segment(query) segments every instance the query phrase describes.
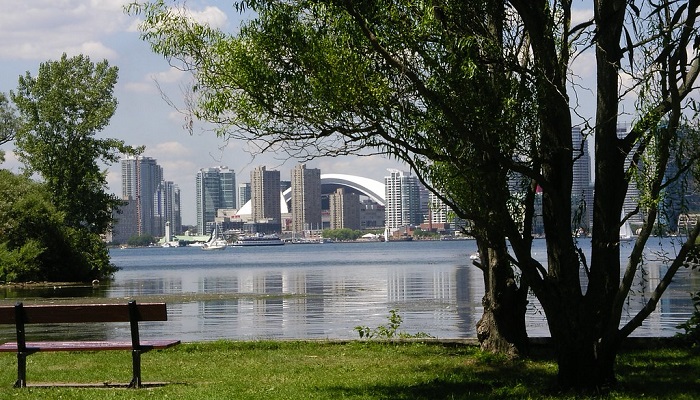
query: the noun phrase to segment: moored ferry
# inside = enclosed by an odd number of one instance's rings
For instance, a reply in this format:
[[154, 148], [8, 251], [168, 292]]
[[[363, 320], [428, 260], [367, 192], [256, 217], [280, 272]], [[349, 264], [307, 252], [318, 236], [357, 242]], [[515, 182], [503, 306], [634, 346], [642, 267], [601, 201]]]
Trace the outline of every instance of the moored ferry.
[[284, 245], [284, 241], [283, 241], [276, 235], [267, 235], [257, 234], [259, 235], [241, 236], [231, 245], [236, 246], [271, 246]]

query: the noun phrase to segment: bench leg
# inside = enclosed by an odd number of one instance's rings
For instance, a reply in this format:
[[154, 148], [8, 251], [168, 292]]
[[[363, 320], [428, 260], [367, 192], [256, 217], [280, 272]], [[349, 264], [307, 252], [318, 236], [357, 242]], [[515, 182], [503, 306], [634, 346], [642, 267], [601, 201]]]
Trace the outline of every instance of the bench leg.
[[21, 352], [17, 352], [18, 372], [18, 376], [17, 380], [14, 385], [15, 388], [22, 388], [26, 387], [26, 363], [27, 353]]
[[132, 370], [133, 368], [132, 380], [128, 387], [135, 388], [139, 388], [142, 386], [141, 375], [141, 350], [132, 350]]

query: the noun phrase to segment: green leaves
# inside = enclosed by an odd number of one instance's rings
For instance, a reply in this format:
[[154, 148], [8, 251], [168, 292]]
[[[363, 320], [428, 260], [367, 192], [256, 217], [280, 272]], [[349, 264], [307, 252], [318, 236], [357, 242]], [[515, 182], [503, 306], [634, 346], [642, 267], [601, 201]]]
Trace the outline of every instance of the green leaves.
[[110, 164], [118, 160], [119, 154], [140, 152], [115, 139], [99, 139], [94, 136], [107, 126], [118, 105], [112, 91], [117, 79], [117, 67], [112, 67], [105, 61], [94, 63], [86, 56], [81, 55], [69, 58], [64, 54], [60, 60], [43, 62], [36, 77], [27, 73], [19, 78], [18, 89], [10, 93], [19, 113], [20, 121], [15, 137], [16, 153], [28, 172], [38, 174], [43, 180], [43, 186], [34, 187], [28, 182], [20, 182], [28, 191], [20, 198], [7, 191], [6, 201], [0, 209], [0, 258], [4, 269], [0, 273], [4, 279], [81, 281], [110, 276], [116, 269], [110, 264], [107, 250], [99, 235], [106, 232], [112, 221], [112, 210], [122, 202], [117, 197], [106, 192], [106, 177], [100, 163]]
[[117, 270], [109, 261], [108, 252], [99, 235], [69, 227], [65, 222], [65, 214], [57, 210], [51, 201], [51, 195], [45, 184], [34, 182], [26, 176], [15, 175], [6, 170], [0, 170], [0, 281], [24, 282], [29, 281], [87, 281], [108, 277]]
[[16, 138], [16, 152], [28, 171], [38, 173], [47, 185], [57, 208], [65, 213], [66, 223], [73, 228], [84, 228], [96, 233], [104, 233], [111, 222], [111, 210], [118, 202], [116, 198], [105, 193], [106, 179], [99, 162], [110, 164], [118, 159], [119, 152], [129, 151], [122, 141], [114, 139], [99, 139], [94, 136], [106, 126], [116, 110], [117, 102], [113, 95], [113, 88], [117, 79], [117, 68], [108, 66], [107, 61], [92, 63], [88, 57], [81, 55], [69, 58], [64, 54], [59, 61], [49, 61], [41, 64], [37, 76], [32, 76], [28, 73], [20, 78], [17, 91], [10, 93], [22, 119]]

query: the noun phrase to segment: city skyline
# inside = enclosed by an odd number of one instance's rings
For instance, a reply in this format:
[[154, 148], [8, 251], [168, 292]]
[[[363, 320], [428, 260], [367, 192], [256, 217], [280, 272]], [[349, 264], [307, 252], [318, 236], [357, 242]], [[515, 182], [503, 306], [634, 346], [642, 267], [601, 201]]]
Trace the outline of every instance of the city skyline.
[[[0, 15], [0, 33], [4, 39], [0, 45], [0, 92], [16, 91], [18, 78], [28, 72], [33, 75], [37, 73], [40, 63], [59, 59], [64, 52], [70, 57], [80, 54], [88, 55], [94, 63], [106, 59], [110, 64], [119, 68], [119, 77], [114, 93], [119, 104], [110, 124], [98, 136], [120, 139], [133, 146], [146, 146], [145, 156], [156, 158], [164, 170], [164, 179], [178, 184], [181, 190], [182, 224], [192, 225], [196, 223], [195, 182], [192, 178], [200, 168], [226, 165], [240, 177], [247, 176], [255, 165], [267, 165], [271, 168], [290, 169], [300, 161], [281, 154], [251, 155], [255, 148], [253, 142], [229, 141], [218, 137], [211, 126], [194, 120], [191, 133], [184, 113], [185, 99], [182, 90], [192, 80], [189, 75], [169, 65], [163, 57], [152, 52], [148, 44], [141, 40], [137, 27], [140, 18], [124, 14], [123, 7], [132, 0], [102, 2], [33, 0], [29, 2], [0, 0], [4, 10]], [[382, 182], [388, 168], [407, 170], [407, 165], [387, 156], [344, 156], [303, 161], [310, 167], [336, 173], [362, 176]], [[228, 32], [235, 32], [248, 15], [239, 12], [228, 2], [221, 0], [198, 0], [187, 4], [192, 18]], [[594, 81], [595, 60], [591, 51], [580, 56], [572, 67], [581, 84], [588, 80]], [[109, 192], [120, 196], [121, 180], [120, 167], [118, 163], [106, 168]], [[21, 165], [12, 152], [14, 146], [11, 142], [0, 146], [6, 153], [6, 161], [0, 167], [19, 173]], [[583, 108], [577, 112], [583, 118], [594, 115], [593, 109], [586, 110], [587, 104], [595, 104], [595, 96], [583, 90], [576, 94]], [[572, 23], [582, 23], [594, 14], [590, 5], [581, 4], [574, 8]]]

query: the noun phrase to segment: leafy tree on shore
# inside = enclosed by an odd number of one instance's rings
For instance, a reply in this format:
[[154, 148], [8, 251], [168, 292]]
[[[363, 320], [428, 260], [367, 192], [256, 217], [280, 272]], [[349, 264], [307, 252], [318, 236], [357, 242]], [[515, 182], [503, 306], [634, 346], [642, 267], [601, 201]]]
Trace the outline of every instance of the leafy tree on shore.
[[[41, 267], [52, 271], [44, 273], [50, 280], [89, 280], [96, 276], [110, 275], [114, 268], [110, 264], [106, 246], [100, 238], [112, 225], [112, 211], [123, 202], [114, 195], [107, 193], [106, 173], [98, 163], [110, 164], [119, 160], [120, 153], [132, 153], [136, 151], [117, 139], [101, 139], [94, 136], [109, 123], [118, 103], [112, 94], [117, 78], [117, 68], [109, 66], [106, 60], [95, 64], [86, 56], [81, 55], [69, 58], [64, 53], [60, 60], [41, 63], [36, 77], [28, 73], [19, 77], [18, 89], [10, 94], [19, 114], [19, 124], [14, 139], [16, 155], [24, 164], [26, 174], [38, 174], [60, 220], [66, 227], [65, 236], [71, 251], [81, 251], [80, 257], [57, 258], [54, 263], [43, 263]], [[57, 256], [61, 253], [56, 246], [48, 246], [45, 250]]]
[[[130, 7], [145, 17], [142, 33], [155, 50], [195, 76], [193, 116], [219, 124], [221, 135], [255, 141], [263, 151], [283, 149], [296, 158], [359, 153], [368, 149], [393, 155], [407, 162], [424, 182], [462, 218], [470, 220], [480, 253], [485, 284], [484, 315], [477, 329], [483, 347], [499, 350], [523, 346], [526, 293], [531, 287], [543, 307], [558, 357], [559, 382], [564, 388], [599, 389], [615, 384], [615, 358], [622, 342], [651, 313], [700, 233], [700, 224], [690, 232], [642, 310], [622, 324], [622, 310], [642, 261], [642, 250], [656, 224], [666, 187], [684, 174], [666, 174], [671, 165], [682, 172], [693, 171], [699, 157], [695, 113], [699, 109], [691, 97], [700, 69], [697, 1], [648, 1], [594, 0], [592, 17], [574, 25], [572, 2], [536, 0], [431, 2], [387, 1], [276, 2], [252, 0], [235, 3], [239, 9], [252, 9], [254, 16], [234, 35], [194, 23], [181, 8], [170, 8], [162, 1]], [[595, 119], [585, 118], [584, 133], [595, 137], [595, 188], [590, 259], [584, 256], [572, 234], [572, 189], [574, 161], [583, 154], [584, 142], [572, 142], [573, 119], [581, 113], [575, 88], [582, 84], [572, 70], [588, 49], [596, 55], [596, 83], [589, 89], [597, 93]], [[619, 227], [624, 223], [623, 204], [632, 183], [641, 189], [638, 209], [645, 222], [624, 270], [620, 256]], [[532, 222], [538, 198], [547, 241], [547, 265], [542, 265], [532, 257]], [[635, 113], [629, 130], [618, 136], [618, 123], [630, 93]], [[509, 257], [506, 238], [515, 255]]]
[[342, 241], [348, 241], [355, 240], [362, 235], [361, 231], [354, 230], [346, 228], [341, 229], [328, 229], [323, 231], [323, 237], [325, 238]]
[[147, 246], [151, 244], [156, 242], [155, 237], [149, 234], [143, 235], [135, 235], [130, 237], [126, 243], [130, 246], [134, 246], [139, 247]]
[[109, 254], [99, 236], [65, 225], [64, 215], [52, 204], [51, 195], [45, 184], [32, 181], [27, 175], [16, 175], [6, 170], [0, 170], [0, 281], [9, 282], [48, 281], [85, 281], [108, 278], [116, 271], [116, 267], [109, 262]]
[[21, 116], [21, 123], [15, 139], [16, 152], [28, 171], [39, 174], [51, 192], [57, 209], [65, 213], [66, 222], [69, 226], [100, 234], [108, 229], [112, 221], [112, 210], [122, 203], [117, 197], [106, 192], [106, 177], [98, 162], [109, 164], [119, 161], [120, 153], [130, 153], [130, 149], [121, 140], [96, 138], [96, 134], [107, 126], [116, 109], [117, 102], [113, 95], [113, 89], [117, 79], [117, 68], [109, 66], [106, 60], [96, 64], [92, 63], [87, 56], [81, 55], [69, 58], [64, 54], [60, 60], [42, 63], [36, 76], [31, 76], [29, 72], [19, 78], [18, 89], [10, 94]]

